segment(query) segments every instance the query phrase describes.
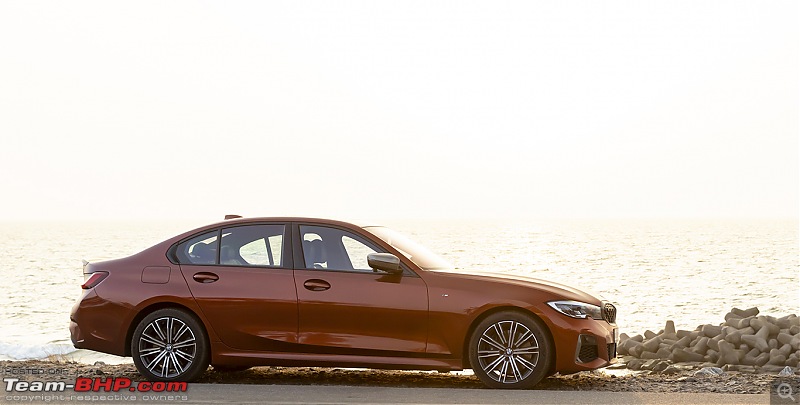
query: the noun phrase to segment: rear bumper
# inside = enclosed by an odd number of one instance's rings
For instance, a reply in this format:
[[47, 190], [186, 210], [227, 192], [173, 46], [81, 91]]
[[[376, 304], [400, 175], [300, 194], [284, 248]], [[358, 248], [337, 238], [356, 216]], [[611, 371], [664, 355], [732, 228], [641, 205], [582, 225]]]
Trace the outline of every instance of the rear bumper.
[[80, 299], [75, 303], [71, 309], [70, 316], [70, 323], [69, 327], [71, 340], [74, 347], [80, 349], [88, 348], [85, 346], [86, 340], [84, 334], [78, 323], [78, 319], [83, 311], [81, 311], [81, 305], [85, 300], [90, 299], [88, 300], [96, 299], [96, 293], [92, 290], [84, 291], [84, 292]]
[[78, 326], [77, 322], [71, 319], [69, 328], [72, 342], [74, 347], [80, 349], [84, 349], [85, 338], [84, 338], [79, 326]]
[[126, 356], [124, 344], [111, 338], [113, 335], [104, 332], [100, 326], [108, 324], [108, 315], [105, 310], [109, 306], [106, 300], [99, 297], [96, 293], [94, 289], [84, 291], [84, 294], [72, 308], [70, 315], [70, 336], [74, 347], [80, 349], [86, 349], [121, 356]]

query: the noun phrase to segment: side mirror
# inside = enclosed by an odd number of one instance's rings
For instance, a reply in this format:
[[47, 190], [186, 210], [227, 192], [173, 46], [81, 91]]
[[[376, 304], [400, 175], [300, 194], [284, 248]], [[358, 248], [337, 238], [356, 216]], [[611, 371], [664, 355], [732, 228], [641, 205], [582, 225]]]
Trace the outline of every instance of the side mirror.
[[370, 253], [367, 258], [368, 264], [372, 269], [384, 271], [391, 274], [402, 274], [403, 270], [400, 265], [400, 261], [398, 257], [388, 253]]

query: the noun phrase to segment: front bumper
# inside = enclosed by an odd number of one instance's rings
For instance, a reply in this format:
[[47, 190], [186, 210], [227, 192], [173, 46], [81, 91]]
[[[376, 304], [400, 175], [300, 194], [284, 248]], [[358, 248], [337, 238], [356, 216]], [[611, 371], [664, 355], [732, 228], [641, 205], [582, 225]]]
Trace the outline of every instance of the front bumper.
[[[600, 358], [604, 349], [607, 356], [606, 358], [610, 364], [616, 360], [616, 338], [612, 339], [612, 343], [600, 344], [596, 335], [589, 333], [578, 335], [575, 358], [576, 362], [583, 364], [590, 363]], [[613, 334], [616, 335], [616, 330]]]
[[592, 320], [585, 320], [587, 325], [579, 330], [571, 331], [569, 339], [565, 339], [564, 350], [559, 350], [557, 361], [561, 367], [557, 370], [563, 373], [568, 373], [595, 369], [607, 366], [616, 361], [616, 343], [617, 329], [615, 324], [610, 324], [604, 321]]
[[585, 319], [577, 319], [568, 317], [552, 309], [551, 312], [546, 314], [553, 335], [556, 348], [556, 358], [555, 371], [565, 374], [596, 369], [610, 365], [616, 361], [616, 340], [618, 336], [618, 329], [615, 323], [611, 323], [605, 320]]

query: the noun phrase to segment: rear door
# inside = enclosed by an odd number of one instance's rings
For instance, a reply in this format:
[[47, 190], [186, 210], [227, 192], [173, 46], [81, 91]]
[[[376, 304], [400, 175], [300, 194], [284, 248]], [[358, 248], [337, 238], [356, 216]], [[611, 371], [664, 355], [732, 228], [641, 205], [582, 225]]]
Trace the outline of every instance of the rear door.
[[425, 352], [428, 329], [428, 303], [427, 288], [423, 280], [408, 270], [402, 275], [392, 275], [374, 271], [367, 266], [367, 253], [382, 252], [378, 245], [363, 235], [342, 228], [309, 224], [300, 224], [294, 227], [294, 246], [301, 251], [295, 257], [301, 257], [302, 261], [295, 259], [295, 281], [297, 288], [299, 311], [299, 343], [327, 348], [333, 352], [367, 352], [382, 351], [405, 352]]
[[235, 349], [266, 351], [282, 350], [297, 342], [297, 298], [293, 275], [290, 245], [286, 236], [288, 227], [283, 223], [260, 223], [249, 225], [241, 225], [224, 228], [195, 237], [178, 245], [176, 254], [181, 264], [181, 270], [196, 301], [216, 333], [225, 344]]

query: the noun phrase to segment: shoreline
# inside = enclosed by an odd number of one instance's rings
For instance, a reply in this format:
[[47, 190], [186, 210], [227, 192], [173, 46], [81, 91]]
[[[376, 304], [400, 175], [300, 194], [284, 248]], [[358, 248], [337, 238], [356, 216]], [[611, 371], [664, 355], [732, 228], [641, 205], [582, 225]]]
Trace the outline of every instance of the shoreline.
[[[630, 371], [615, 367], [567, 375], [554, 375], [543, 380], [532, 390], [687, 393], [761, 394], [769, 392], [771, 384], [778, 376], [774, 374], [757, 374], [732, 371], [717, 375], [695, 375], [695, 367], [676, 365], [677, 371], [669, 374], [649, 371]], [[486, 389], [475, 375], [464, 373], [443, 373], [423, 371], [407, 371], [304, 367], [255, 367], [241, 372], [219, 372], [210, 367], [196, 383], [220, 384], [295, 385], [437, 388], [457, 388]], [[0, 371], [4, 378], [11, 377], [26, 381], [42, 380], [53, 381], [73, 381], [77, 377], [126, 377], [136, 381], [145, 381], [132, 364], [108, 365], [101, 362], [90, 365], [72, 362], [37, 360], [0, 361]]]

